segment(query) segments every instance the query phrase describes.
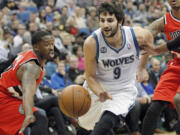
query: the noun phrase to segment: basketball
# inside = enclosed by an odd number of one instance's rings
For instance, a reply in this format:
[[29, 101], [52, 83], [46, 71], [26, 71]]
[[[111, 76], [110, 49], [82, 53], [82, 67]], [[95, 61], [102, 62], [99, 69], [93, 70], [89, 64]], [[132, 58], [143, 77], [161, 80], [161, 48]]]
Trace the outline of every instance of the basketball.
[[83, 87], [79, 85], [70, 85], [63, 89], [63, 90], [59, 96], [58, 102], [61, 110], [64, 114], [70, 117], [76, 117], [76, 118], [83, 115], [89, 110], [91, 103], [91, 99], [90, 95], [87, 90]]

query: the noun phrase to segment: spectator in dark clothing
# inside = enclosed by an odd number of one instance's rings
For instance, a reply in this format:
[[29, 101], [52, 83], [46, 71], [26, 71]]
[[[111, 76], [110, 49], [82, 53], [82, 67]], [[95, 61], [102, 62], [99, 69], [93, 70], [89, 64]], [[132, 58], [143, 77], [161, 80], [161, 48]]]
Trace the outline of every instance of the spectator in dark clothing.
[[160, 62], [157, 58], [153, 57], [152, 59], [151, 57], [151, 67], [149, 71], [150, 77], [150, 81], [152, 84], [154, 88], [155, 88], [158, 82], [163, 71], [162, 70], [160, 66]]
[[56, 96], [48, 96], [42, 99], [38, 99], [36, 102], [35, 100], [35, 106], [36, 106], [45, 110], [48, 117], [53, 116], [55, 118], [56, 126], [58, 134], [59, 135], [66, 135], [66, 131], [64, 118], [62, 113], [59, 108], [58, 103], [58, 97]]
[[76, 84], [81, 84], [79, 85], [83, 84], [83, 83], [85, 79], [85, 75], [84, 77], [83, 71], [79, 70], [78, 67], [78, 58], [77, 57], [73, 55], [74, 56], [71, 56], [69, 65], [68, 76], [72, 82]]

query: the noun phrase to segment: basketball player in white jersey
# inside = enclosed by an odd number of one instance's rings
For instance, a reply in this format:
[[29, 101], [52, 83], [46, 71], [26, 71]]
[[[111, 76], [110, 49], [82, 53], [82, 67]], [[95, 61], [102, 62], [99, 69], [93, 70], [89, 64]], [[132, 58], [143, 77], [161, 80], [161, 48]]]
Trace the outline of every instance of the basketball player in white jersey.
[[93, 130], [91, 135], [106, 135], [114, 126], [120, 122], [121, 118], [126, 116], [129, 111], [133, 106], [135, 102], [137, 91], [135, 86], [136, 74], [136, 70], [138, 65], [139, 55], [139, 47], [141, 47], [140, 41], [145, 40], [151, 44], [147, 45], [153, 44], [153, 36], [148, 30], [138, 27], [135, 28], [123, 26], [122, 25], [124, 18], [124, 14], [120, 4], [108, 2], [106, 2], [101, 4], [98, 10], [99, 12], [100, 28], [97, 30], [85, 40], [84, 47], [85, 63], [86, 81], [83, 85], [91, 92], [92, 101], [90, 110], [83, 116], [79, 118], [79, 122], [80, 126], [84, 128], [89, 130]]

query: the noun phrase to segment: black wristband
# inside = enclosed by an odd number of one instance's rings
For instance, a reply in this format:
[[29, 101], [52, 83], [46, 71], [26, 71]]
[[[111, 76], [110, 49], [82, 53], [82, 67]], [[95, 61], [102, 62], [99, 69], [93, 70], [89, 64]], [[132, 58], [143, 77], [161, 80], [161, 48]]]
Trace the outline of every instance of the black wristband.
[[179, 35], [174, 39], [172, 40], [167, 42], [167, 46], [168, 50], [178, 52], [180, 52], [180, 35]]

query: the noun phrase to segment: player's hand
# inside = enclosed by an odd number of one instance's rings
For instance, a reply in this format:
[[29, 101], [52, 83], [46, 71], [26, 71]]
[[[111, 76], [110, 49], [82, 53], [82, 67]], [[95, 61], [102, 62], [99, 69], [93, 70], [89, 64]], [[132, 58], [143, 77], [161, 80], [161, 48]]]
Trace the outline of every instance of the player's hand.
[[145, 80], [146, 76], [146, 69], [138, 69], [136, 73], [136, 78], [137, 82], [141, 82]]
[[53, 95], [58, 96], [58, 91], [53, 89], [51, 91]]
[[112, 100], [112, 96], [106, 91], [103, 91], [98, 94], [99, 99], [97, 101], [103, 102], [109, 99]]
[[22, 134], [28, 125], [34, 122], [35, 120], [35, 116], [33, 115], [28, 115], [30, 116], [26, 116], [22, 126], [19, 132], [19, 134]]
[[140, 104], [144, 104], [148, 103], [148, 101], [147, 97], [140, 97], [139, 99], [138, 97], [138, 101]]

